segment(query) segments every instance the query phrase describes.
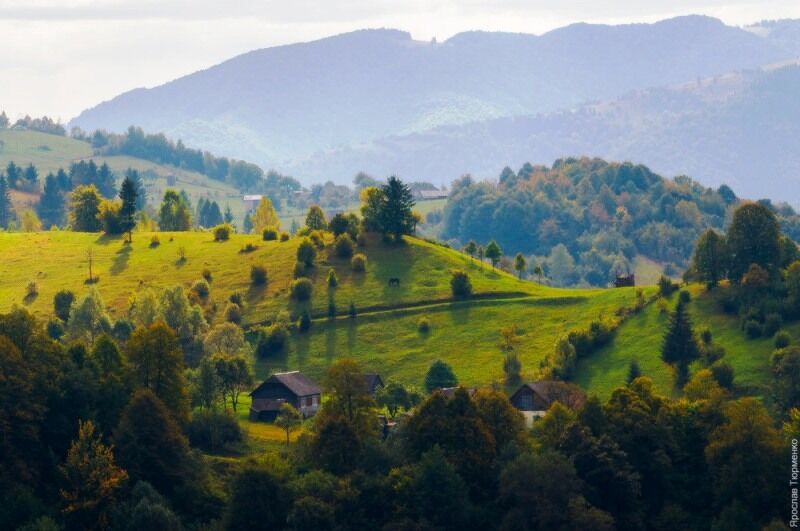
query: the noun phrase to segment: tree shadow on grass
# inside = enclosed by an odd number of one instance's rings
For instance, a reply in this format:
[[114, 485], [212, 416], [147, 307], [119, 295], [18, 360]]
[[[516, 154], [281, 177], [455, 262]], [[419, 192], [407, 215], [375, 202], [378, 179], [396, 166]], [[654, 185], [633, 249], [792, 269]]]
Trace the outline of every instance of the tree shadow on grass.
[[23, 303], [26, 305], [29, 305], [33, 303], [38, 297], [38, 292], [34, 293], [27, 293], [23, 299]]
[[127, 268], [130, 257], [131, 250], [132, 250], [130, 245], [125, 245], [118, 250], [109, 271], [111, 275], [118, 275], [123, 272]]

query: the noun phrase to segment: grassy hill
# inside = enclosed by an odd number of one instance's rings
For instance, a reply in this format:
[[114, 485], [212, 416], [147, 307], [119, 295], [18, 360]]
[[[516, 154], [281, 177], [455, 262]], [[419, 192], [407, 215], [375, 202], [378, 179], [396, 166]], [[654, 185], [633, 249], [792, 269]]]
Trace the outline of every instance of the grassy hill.
[[[140, 172], [148, 195], [148, 202], [154, 206], [158, 205], [166, 188], [184, 189], [195, 205], [201, 197], [217, 201], [223, 210], [229, 204], [236, 219], [241, 220], [244, 215], [244, 206], [241, 200], [241, 194], [229, 184], [214, 180], [199, 173], [127, 156], [96, 157], [88, 143], [68, 137], [27, 130], [6, 130], [0, 130], [0, 168], [4, 168], [11, 160], [22, 167], [32, 163], [38, 169], [41, 180], [48, 172], [55, 172], [60, 168], [68, 170], [71, 163], [86, 159], [94, 159], [98, 165], [105, 162], [119, 177], [130, 167]], [[14, 192], [12, 198], [16, 209], [27, 208], [38, 200], [35, 195]]]
[[[353, 273], [347, 260], [327, 258], [327, 250], [321, 252], [313, 272], [314, 294], [309, 307], [316, 322], [307, 335], [294, 336], [285, 355], [256, 362], [258, 376], [266, 376], [270, 370], [299, 368], [318, 378], [334, 357], [349, 356], [361, 361], [368, 368], [410, 384], [420, 385], [428, 365], [438, 357], [452, 364], [464, 385], [490, 384], [502, 378], [499, 329], [514, 323], [520, 331], [518, 348], [525, 372], [530, 374], [562, 333], [635, 302], [635, 290], [570, 290], [551, 288], [522, 280], [480, 264], [453, 250], [410, 237], [404, 246], [388, 246], [373, 240], [362, 250], [368, 257], [367, 273]], [[295, 312], [301, 309], [287, 297], [299, 239], [293, 238], [286, 242], [264, 242], [254, 235], [234, 235], [230, 241], [218, 243], [206, 232], [158, 233], [161, 244], [150, 248], [151, 233], [135, 233], [133, 245], [123, 246], [121, 239], [94, 234], [52, 231], [40, 233], [0, 233], [0, 312], [21, 304], [42, 318], [51, 315], [53, 294], [65, 288], [84, 293], [87, 274], [87, 248], [93, 251], [93, 273], [101, 278], [96, 286], [113, 318], [124, 317], [131, 295], [146, 287], [157, 288], [179, 284], [189, 287], [207, 269], [212, 273], [211, 293], [204, 305], [211, 320], [218, 321], [229, 294], [238, 291], [246, 297], [245, 324], [254, 324], [273, 318], [284, 309]], [[451, 298], [449, 283], [451, 269], [467, 269], [476, 293], [472, 300], [455, 302]], [[329, 292], [325, 281], [330, 267], [336, 270], [340, 283], [333, 296], [340, 317], [332, 321], [327, 318]], [[266, 266], [270, 280], [264, 289], [251, 288], [249, 276], [251, 263]], [[431, 324], [429, 333], [419, 333], [418, 322], [424, 315]], [[40, 294], [26, 298], [26, 285], [35, 280]], [[358, 317], [352, 320], [346, 315], [351, 302], [357, 307]], [[400, 287], [389, 287], [387, 281], [393, 276], [401, 279]], [[239, 252], [247, 242], [258, 247], [251, 253]], [[179, 260], [179, 248], [185, 249], [186, 261]]]

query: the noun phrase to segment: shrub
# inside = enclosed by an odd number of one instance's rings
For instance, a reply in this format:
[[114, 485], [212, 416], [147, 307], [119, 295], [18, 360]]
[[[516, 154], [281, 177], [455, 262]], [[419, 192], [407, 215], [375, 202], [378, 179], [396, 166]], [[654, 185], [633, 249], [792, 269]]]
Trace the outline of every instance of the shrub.
[[265, 357], [282, 351], [286, 345], [289, 337], [289, 333], [286, 326], [281, 323], [277, 323], [265, 328], [260, 332], [256, 350], [257, 355], [261, 357]]
[[316, 257], [316, 249], [310, 238], [304, 238], [300, 243], [297, 250], [297, 261], [302, 263], [309, 267], [313, 267], [314, 261]]
[[351, 260], [351, 268], [353, 272], [361, 273], [366, 271], [367, 263], [367, 257], [362, 253], [358, 253], [353, 256]]
[[327, 280], [327, 284], [329, 288], [336, 288], [338, 285], [338, 278], [334, 269], [330, 269], [328, 273]]
[[312, 243], [316, 246], [316, 248], [322, 249], [324, 246], [324, 238], [321, 232], [317, 230], [312, 230], [308, 235], [308, 237]]
[[775, 336], [774, 340], [774, 344], [776, 349], [780, 349], [788, 347], [791, 343], [791, 338], [789, 334], [785, 331], [779, 331]]
[[160, 244], [160, 239], [158, 235], [153, 235], [150, 240], [150, 242], [149, 246], [152, 248], [158, 247]]
[[293, 270], [293, 278], [297, 279], [306, 276], [307, 270], [306, 265], [302, 262], [299, 261], [295, 263]]
[[252, 285], [258, 286], [265, 285], [268, 279], [267, 271], [265, 267], [260, 265], [252, 265], [250, 275]]
[[210, 288], [208, 282], [204, 280], [197, 280], [192, 286], [192, 291], [196, 294], [203, 299], [207, 298], [210, 292]]
[[241, 292], [233, 292], [229, 297], [228, 301], [239, 306], [243, 306], [243, 296]]
[[233, 414], [221, 411], [198, 411], [192, 415], [191, 420], [185, 429], [191, 445], [206, 451], [213, 451], [231, 444], [240, 443], [243, 439], [243, 434], [239, 424]]
[[679, 301], [685, 304], [690, 302], [691, 300], [691, 295], [688, 291], [684, 290], [681, 290], [679, 294]]
[[55, 315], [64, 322], [68, 321], [72, 304], [74, 303], [75, 297], [74, 292], [67, 290], [62, 290], [57, 292], [53, 301]]
[[208, 269], [203, 269], [202, 273], [202, 277], [209, 283], [211, 283], [213, 279], [212, 272]]
[[729, 390], [732, 388], [734, 379], [734, 370], [732, 366], [726, 362], [720, 361], [716, 361], [710, 368], [712, 374], [719, 385], [724, 388]]
[[308, 301], [311, 297], [313, 286], [312, 282], [306, 278], [301, 278], [292, 282], [290, 286], [290, 297], [297, 301]]
[[213, 231], [214, 241], [225, 241], [229, 240], [231, 233], [232, 235], [233, 230], [232, 226], [228, 224], [221, 224], [214, 227]]
[[466, 272], [458, 270], [460, 271], [453, 271], [452, 274], [450, 284], [453, 297], [460, 298], [466, 298], [471, 296], [473, 290], [469, 276]]
[[54, 319], [48, 321], [46, 328], [47, 335], [54, 340], [59, 340], [64, 335], [65, 331], [64, 325], [62, 321]]
[[243, 254], [249, 253], [253, 252], [259, 248], [254, 244], [249, 242], [242, 247], [239, 252]]
[[658, 281], [659, 292], [662, 296], [666, 297], [670, 297], [678, 288], [677, 284], [673, 283], [671, 279], [665, 275], [661, 275]]
[[430, 322], [428, 318], [424, 317], [422, 317], [417, 321], [418, 331], [421, 333], [428, 333], [430, 330]]
[[277, 229], [270, 227], [266, 227], [262, 232], [262, 239], [265, 241], [274, 241], [278, 239], [279, 235]]
[[178, 251], [178, 253], [179, 261], [184, 262], [185, 262], [187, 258], [186, 254], [186, 250], [184, 246], [179, 246]]
[[224, 317], [226, 322], [230, 322], [236, 324], [240, 324], [242, 320], [242, 311], [241, 307], [237, 304], [230, 302], [226, 306], [224, 312]]
[[286, 232], [281, 232], [280, 236], [280, 240], [281, 242], [285, 242], [288, 241], [290, 237], [288, 233]]
[[336, 256], [343, 258], [349, 258], [354, 254], [355, 245], [353, 241], [350, 236], [346, 233], [337, 236], [334, 244], [334, 248]]
[[307, 331], [311, 328], [312, 322], [309, 314], [307, 311], [303, 311], [298, 321], [297, 325], [299, 332], [303, 333]]
[[777, 313], [771, 313], [766, 315], [763, 326], [763, 332], [764, 336], [768, 337], [772, 337], [781, 327], [783, 323], [781, 315]]
[[763, 333], [763, 326], [757, 321], [752, 319], [746, 321], [744, 325], [744, 330], [746, 335], [751, 339], [760, 337]]

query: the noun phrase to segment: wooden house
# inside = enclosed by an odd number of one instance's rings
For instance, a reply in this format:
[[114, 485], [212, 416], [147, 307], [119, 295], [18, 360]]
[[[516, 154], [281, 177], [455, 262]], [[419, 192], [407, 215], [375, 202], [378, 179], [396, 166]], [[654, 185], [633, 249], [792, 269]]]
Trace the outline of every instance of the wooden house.
[[312, 416], [316, 413], [320, 406], [321, 400], [321, 390], [314, 382], [298, 371], [282, 373], [276, 373], [271, 376], [250, 393], [252, 400], [249, 416], [250, 420], [271, 422], [275, 420], [283, 403], [288, 403], [295, 407], [304, 418]]

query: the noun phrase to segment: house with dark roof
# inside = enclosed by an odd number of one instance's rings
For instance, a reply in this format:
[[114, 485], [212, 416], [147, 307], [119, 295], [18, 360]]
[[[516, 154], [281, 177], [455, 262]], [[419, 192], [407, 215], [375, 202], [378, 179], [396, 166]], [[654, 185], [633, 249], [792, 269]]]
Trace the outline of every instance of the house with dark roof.
[[524, 383], [509, 399], [513, 406], [522, 411], [547, 411], [553, 403], [557, 401], [573, 409], [580, 407], [585, 400], [585, 394], [578, 386], [566, 382], [542, 380], [534, 382]]
[[316, 413], [320, 406], [321, 400], [321, 390], [314, 382], [298, 371], [282, 373], [276, 373], [271, 376], [250, 393], [252, 400], [249, 416], [250, 420], [272, 422], [277, 416], [283, 403], [288, 403], [295, 407], [301, 414], [305, 418], [312, 416]]
[[384, 383], [381, 378], [379, 374], [375, 373], [364, 373], [365, 386], [367, 391], [370, 395], [374, 397], [378, 391], [380, 389], [384, 387]]

